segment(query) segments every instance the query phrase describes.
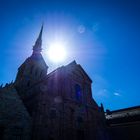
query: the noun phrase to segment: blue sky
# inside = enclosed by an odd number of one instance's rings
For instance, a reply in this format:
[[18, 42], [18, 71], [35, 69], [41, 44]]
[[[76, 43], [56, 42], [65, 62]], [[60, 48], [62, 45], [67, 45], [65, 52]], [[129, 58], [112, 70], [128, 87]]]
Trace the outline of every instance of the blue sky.
[[[38, 35], [42, 22], [44, 22], [43, 47], [43, 55], [46, 62], [49, 66], [50, 71], [54, 69], [58, 66], [67, 64], [75, 59], [78, 64], [79, 62], [89, 75], [93, 81], [92, 87], [93, 97], [97, 102], [98, 104], [103, 103], [105, 108], [112, 110], [122, 108], [133, 106], [140, 105], [140, 87], [139, 89], [140, 81], [140, 2], [137, 0], [100, 0], [96, 1], [84, 0], [56, 0], [15, 0], [0, 0], [0, 51], [0, 84], [5, 83], [15, 79], [17, 69], [26, 58], [31, 55], [33, 45]], [[66, 47], [68, 51], [68, 57], [63, 63], [56, 65], [51, 62], [46, 55], [47, 47], [50, 42], [59, 37], [67, 43]]]

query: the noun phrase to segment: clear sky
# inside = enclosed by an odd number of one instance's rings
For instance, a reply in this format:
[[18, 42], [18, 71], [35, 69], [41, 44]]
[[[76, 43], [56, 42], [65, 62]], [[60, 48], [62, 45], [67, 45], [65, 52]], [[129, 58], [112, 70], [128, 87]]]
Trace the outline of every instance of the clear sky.
[[[139, 0], [99, 0], [95, 1], [85, 0], [46, 0], [0, 0], [0, 84], [5, 83], [15, 79], [17, 69], [26, 58], [31, 55], [33, 45], [38, 35], [42, 22], [44, 22], [43, 47], [43, 55], [46, 62], [49, 66], [50, 71], [54, 69], [58, 66], [67, 64], [75, 59], [78, 64], [79, 62], [89, 75], [93, 81], [92, 87], [93, 97], [97, 102], [98, 104], [103, 103], [105, 108], [112, 110], [139, 105], [140, 105], [140, 4]], [[56, 65], [49, 60], [46, 54], [47, 49], [50, 43], [56, 39], [60, 39], [65, 42], [66, 48], [68, 51], [66, 60], [62, 63]]]

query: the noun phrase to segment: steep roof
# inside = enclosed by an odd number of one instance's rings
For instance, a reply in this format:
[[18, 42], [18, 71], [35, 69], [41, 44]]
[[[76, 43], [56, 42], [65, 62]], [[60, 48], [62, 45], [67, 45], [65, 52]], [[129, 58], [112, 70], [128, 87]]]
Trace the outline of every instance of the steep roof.
[[79, 68], [82, 72], [87, 78], [91, 83], [93, 81], [91, 79], [85, 71], [80, 64], [77, 64], [75, 60], [73, 61], [64, 67], [67, 67], [65, 68], [72, 67]]

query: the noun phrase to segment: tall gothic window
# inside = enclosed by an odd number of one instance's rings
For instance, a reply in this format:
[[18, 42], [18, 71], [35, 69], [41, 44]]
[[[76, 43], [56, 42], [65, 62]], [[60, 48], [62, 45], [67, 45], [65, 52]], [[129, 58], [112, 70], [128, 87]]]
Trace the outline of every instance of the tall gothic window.
[[75, 94], [76, 100], [81, 101], [82, 97], [82, 95], [81, 91], [82, 93], [80, 85], [76, 84], [75, 87]]

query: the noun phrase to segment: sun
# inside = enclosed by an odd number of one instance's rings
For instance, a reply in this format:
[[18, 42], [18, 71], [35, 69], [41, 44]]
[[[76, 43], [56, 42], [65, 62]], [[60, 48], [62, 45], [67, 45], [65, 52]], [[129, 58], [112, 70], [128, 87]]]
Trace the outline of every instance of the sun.
[[56, 63], [58, 63], [64, 61], [66, 58], [66, 53], [67, 55], [66, 51], [65, 46], [62, 42], [54, 42], [50, 44], [48, 50], [48, 56], [50, 60]]

